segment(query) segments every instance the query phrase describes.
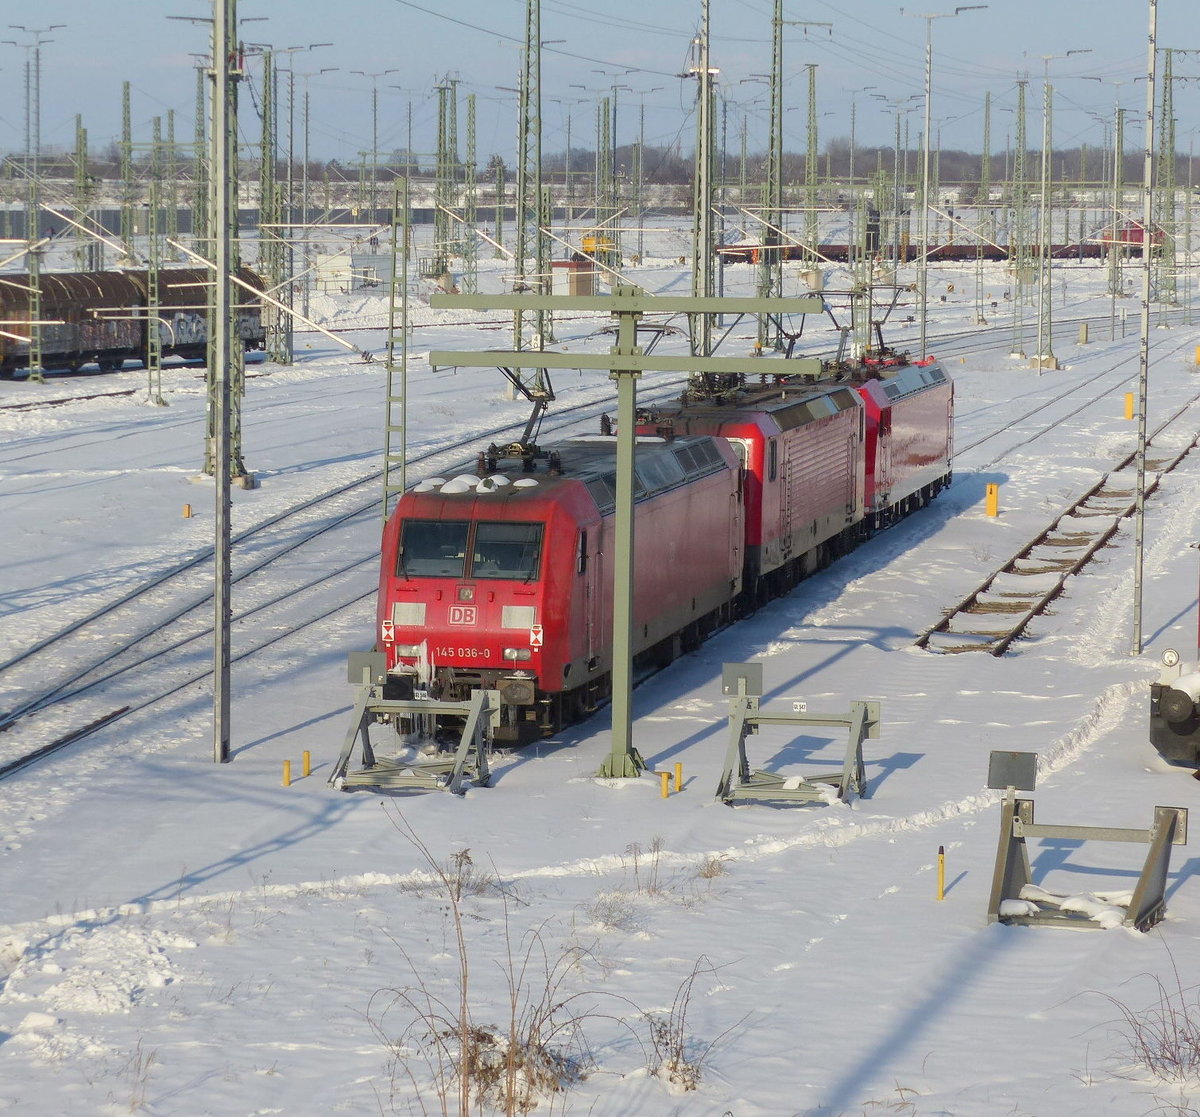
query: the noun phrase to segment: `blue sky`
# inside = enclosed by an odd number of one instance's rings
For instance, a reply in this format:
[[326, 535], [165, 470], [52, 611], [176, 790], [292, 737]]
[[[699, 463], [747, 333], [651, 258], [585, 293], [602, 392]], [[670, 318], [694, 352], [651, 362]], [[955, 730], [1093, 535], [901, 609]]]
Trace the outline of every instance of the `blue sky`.
[[[240, 0], [239, 15], [245, 22], [243, 39], [280, 48], [326, 42], [332, 44], [290, 56], [310, 93], [312, 155], [354, 162], [371, 144], [371, 85], [379, 84], [379, 149], [406, 146], [410, 105], [415, 148], [432, 150], [436, 109], [433, 83], [449, 75], [477, 99], [477, 149], [482, 162], [493, 151], [510, 158], [515, 138], [515, 95], [498, 87], [516, 85], [525, 0]], [[1016, 81], [1029, 75], [1029, 145], [1040, 147], [1043, 56], [1083, 50], [1092, 52], [1051, 59], [1056, 146], [1099, 145], [1117, 93], [1136, 116], [1144, 110], [1144, 85], [1131, 80], [1145, 71], [1148, 6], [1124, 0], [1011, 0], [932, 21], [934, 65], [933, 119], [944, 146], [981, 149], [984, 92], [993, 95], [992, 151], [1002, 151], [1013, 127]], [[122, 81], [132, 82], [135, 141], [149, 141], [153, 116], [175, 109], [177, 137], [191, 140], [195, 89], [194, 52], [207, 51], [207, 27], [166, 19], [167, 15], [211, 16], [209, 0], [28, 0], [12, 18], [33, 29], [61, 23], [43, 48], [42, 131], [44, 146], [73, 146], [76, 114], [81, 113], [94, 149], [120, 136]], [[636, 139], [640, 104], [645, 104], [647, 143], [693, 145], [694, 82], [680, 78], [700, 17], [700, 0], [605, 0], [542, 0], [544, 149], [563, 150], [569, 114], [574, 146], [593, 146], [596, 100], [616, 84], [621, 143]], [[873, 95], [904, 102], [914, 147], [921, 124], [926, 21], [880, 0], [788, 0], [785, 19], [833, 26], [789, 26], [785, 35], [785, 139], [789, 150], [804, 150], [808, 64], [816, 63], [820, 140], [850, 136], [852, 101], [857, 145], [891, 145], [896, 109]], [[766, 145], [765, 85], [754, 76], [769, 71], [771, 0], [712, 0], [713, 64], [720, 67], [728, 149], [736, 154], [744, 119], [751, 152]], [[24, 49], [0, 46], [0, 148], [18, 151], [24, 143]], [[1200, 48], [1190, 0], [1161, 0], [1158, 45]], [[1180, 81], [1176, 94], [1179, 146], [1186, 151], [1196, 127], [1197, 84]], [[1177, 56], [1176, 75], [1200, 75], [1200, 55]], [[244, 97], [243, 131], [252, 140], [258, 131], [251, 97]], [[1140, 147], [1140, 128], [1132, 124], [1128, 148]], [[28, 42], [27, 33], [9, 29], [3, 35]], [[954, 11], [949, 6], [919, 8], [920, 13]], [[458, 117], [465, 143], [465, 101]]]

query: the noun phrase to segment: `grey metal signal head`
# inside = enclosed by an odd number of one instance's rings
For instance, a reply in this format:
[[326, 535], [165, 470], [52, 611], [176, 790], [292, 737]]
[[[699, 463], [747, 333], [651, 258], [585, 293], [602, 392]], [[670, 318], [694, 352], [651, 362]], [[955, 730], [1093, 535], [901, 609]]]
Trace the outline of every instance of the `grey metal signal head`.
[[380, 685], [387, 681], [386, 657], [385, 653], [373, 652], [352, 652], [348, 654], [348, 681], [355, 685]]
[[752, 663], [725, 663], [722, 668], [722, 693], [726, 695], [745, 695], [760, 696], [763, 692], [763, 673], [761, 661]]
[[990, 753], [987, 787], [1002, 790], [1010, 788], [1023, 791], [1034, 791], [1036, 786], [1037, 753], [1001, 751], [997, 750]]

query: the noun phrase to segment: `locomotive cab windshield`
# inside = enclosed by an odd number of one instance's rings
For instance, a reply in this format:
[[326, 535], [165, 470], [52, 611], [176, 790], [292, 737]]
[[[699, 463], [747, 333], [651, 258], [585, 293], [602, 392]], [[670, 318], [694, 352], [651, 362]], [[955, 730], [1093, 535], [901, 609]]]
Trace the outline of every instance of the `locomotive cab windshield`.
[[543, 524], [515, 522], [405, 520], [402, 527], [396, 574], [402, 577], [438, 577], [510, 580], [529, 582], [536, 579], [539, 571]]

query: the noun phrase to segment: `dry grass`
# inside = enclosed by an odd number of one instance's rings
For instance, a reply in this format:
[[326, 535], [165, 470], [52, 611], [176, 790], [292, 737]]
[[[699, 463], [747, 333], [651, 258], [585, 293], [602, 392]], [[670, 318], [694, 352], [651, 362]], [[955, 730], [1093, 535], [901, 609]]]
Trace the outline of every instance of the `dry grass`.
[[731, 1026], [707, 1044], [692, 1037], [688, 1019], [695, 983], [700, 976], [716, 975], [717, 971], [707, 958], [701, 957], [694, 963], [691, 971], [680, 984], [669, 1010], [643, 1013], [649, 1032], [649, 1047], [648, 1072], [663, 1078], [684, 1091], [696, 1090], [702, 1078], [705, 1065], [718, 1044], [736, 1025]]
[[1200, 1001], [1194, 988], [1184, 989], [1172, 958], [1173, 986], [1168, 986], [1159, 976], [1151, 974], [1141, 975], [1152, 983], [1154, 992], [1149, 1004], [1136, 1010], [1114, 996], [1102, 994], [1120, 1013], [1120, 1032], [1125, 1042], [1127, 1055], [1134, 1066], [1165, 1082], [1181, 1082], [1195, 1079], [1200, 1073]]
[[[696, 1090], [709, 1057], [731, 1028], [707, 1044], [691, 1036], [688, 1018], [695, 982], [717, 969], [701, 957], [679, 985], [669, 1010], [646, 1012], [624, 997], [587, 987], [583, 969], [600, 963], [587, 948], [574, 944], [552, 945], [546, 922], [518, 936], [510, 923], [510, 895], [493, 874], [479, 872], [465, 849], [442, 864], [396, 808], [390, 808], [392, 823], [423, 860], [430, 879], [413, 890], [438, 901], [452, 940], [453, 975], [441, 978], [418, 966], [401, 941], [389, 935], [412, 976], [406, 984], [378, 989], [368, 1004], [366, 1020], [390, 1056], [389, 1096], [379, 1099], [381, 1110], [447, 1117], [471, 1117], [489, 1111], [516, 1117], [536, 1108], [550, 1116], [566, 1112], [566, 1092], [597, 1066], [588, 1030], [602, 1021], [625, 1031], [641, 1046], [648, 1070], [683, 1090]], [[465, 900], [475, 897], [501, 900], [499, 954], [488, 959], [502, 974], [504, 996], [489, 1003], [475, 973], [476, 949], [467, 939]], [[635, 917], [632, 897], [662, 894], [661, 839], [655, 839], [647, 852], [635, 844], [626, 850], [634, 891], [600, 894], [591, 914], [594, 921], [621, 924]], [[709, 878], [723, 873], [724, 858], [709, 858]], [[494, 995], [495, 980], [486, 983]]]
[[1180, 1102], [1162, 1103], [1153, 1113], [1177, 1113], [1191, 1117], [1191, 1107], [1185, 1103], [1187, 1091], [1200, 1079], [1200, 997], [1195, 986], [1185, 988], [1170, 948], [1164, 945], [1170, 965], [1170, 977], [1165, 981], [1156, 973], [1142, 973], [1132, 980], [1149, 982], [1153, 992], [1142, 1008], [1133, 1008], [1128, 1001], [1110, 994], [1093, 991], [1117, 1009], [1118, 1019], [1112, 1023], [1124, 1045], [1116, 1057], [1126, 1059], [1125, 1073], [1147, 1074], [1167, 1084], [1179, 1086]]
[[[427, 864], [453, 930], [456, 973], [445, 996], [414, 962], [400, 942], [393, 938], [414, 978], [408, 985], [381, 989], [372, 996], [367, 1013], [369, 1024], [391, 1054], [391, 1106], [412, 1096], [405, 1086], [411, 1086], [420, 1112], [469, 1117], [485, 1104], [510, 1117], [527, 1112], [548, 1100], [552, 1114], [556, 1097], [585, 1076], [592, 1063], [584, 1026], [596, 1013], [592, 994], [569, 992], [567, 981], [577, 970], [585, 952], [575, 945], [552, 951], [540, 926], [515, 942], [510, 928], [508, 898], [492, 874], [480, 874], [465, 849], [442, 865], [398, 811], [392, 811], [392, 822]], [[508, 993], [499, 1024], [486, 1019], [472, 972], [473, 955], [465, 933], [463, 903], [467, 896], [498, 894], [503, 902], [504, 956], [499, 962]], [[418, 1072], [422, 1062], [429, 1074], [429, 1089]]]
[[728, 875], [730, 871], [729, 866], [732, 860], [731, 856], [727, 854], [720, 854], [703, 857], [696, 869], [696, 877], [703, 880], [711, 880]]

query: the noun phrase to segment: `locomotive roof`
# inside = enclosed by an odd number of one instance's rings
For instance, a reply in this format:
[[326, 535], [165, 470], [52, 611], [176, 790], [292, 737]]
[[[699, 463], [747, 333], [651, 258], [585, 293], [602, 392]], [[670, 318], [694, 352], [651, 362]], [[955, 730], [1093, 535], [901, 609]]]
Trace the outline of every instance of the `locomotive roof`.
[[[544, 495], [565, 481], [583, 482], [602, 513], [615, 507], [617, 438], [613, 436], [587, 436], [556, 443], [545, 451], [547, 455], [533, 458], [529, 469], [521, 459], [508, 458], [496, 463], [496, 468], [480, 476], [476, 462], [464, 463], [460, 468], [448, 471], [446, 476], [426, 479], [411, 487], [410, 492], [473, 496], [524, 491], [532, 495]], [[635, 446], [635, 499], [641, 499], [717, 471], [727, 464], [712, 436], [700, 435], [668, 439], [652, 436], [638, 436]]]
[[892, 402], [908, 396], [916, 394], [936, 384], [948, 382], [949, 378], [943, 369], [934, 360], [923, 363], [916, 363], [885, 370], [877, 380], [867, 381], [867, 386], [872, 388], [877, 392], [881, 391], [888, 401]]
[[923, 391], [937, 384], [947, 382], [949, 378], [935, 360], [880, 368], [872, 378], [860, 384], [827, 381], [802, 384], [765, 385], [741, 390], [734, 399], [714, 400], [690, 400], [677, 408], [669, 406], [655, 410], [662, 418], [703, 419], [706, 426], [716, 420], [722, 422], [754, 422], [759, 415], [769, 415], [782, 432], [859, 406], [858, 388], [866, 387], [881, 403], [890, 403]]
[[769, 414], [781, 430], [789, 430], [802, 425], [858, 406], [857, 393], [847, 383], [790, 384], [743, 389], [733, 401], [704, 400], [687, 402], [678, 410], [670, 406], [656, 409], [661, 415], [702, 418], [709, 420], [754, 422], [758, 416]]

